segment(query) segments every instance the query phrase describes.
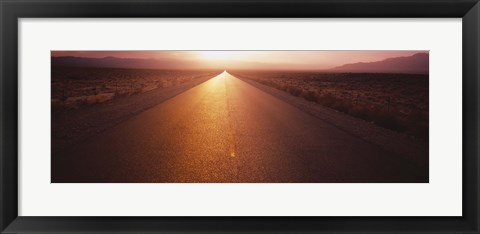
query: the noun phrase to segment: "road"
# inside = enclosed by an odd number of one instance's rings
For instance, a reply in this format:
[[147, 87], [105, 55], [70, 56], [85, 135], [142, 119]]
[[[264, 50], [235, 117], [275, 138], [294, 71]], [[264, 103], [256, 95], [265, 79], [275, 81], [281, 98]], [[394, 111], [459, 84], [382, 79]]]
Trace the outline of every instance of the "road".
[[52, 182], [232, 182], [266, 182], [271, 183], [286, 182], [428, 182], [428, 170], [403, 159], [397, 155], [339, 129], [288, 104], [225, 72], [121, 123], [52, 158]]

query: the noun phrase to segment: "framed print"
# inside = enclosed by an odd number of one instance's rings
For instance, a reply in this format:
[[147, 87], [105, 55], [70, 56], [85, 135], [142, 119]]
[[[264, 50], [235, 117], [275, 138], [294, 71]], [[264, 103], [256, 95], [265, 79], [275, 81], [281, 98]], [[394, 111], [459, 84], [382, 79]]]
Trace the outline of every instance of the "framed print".
[[54, 232], [134, 233], [151, 232], [244, 232], [248, 233], [271, 232], [425, 232], [478, 233], [478, 108], [479, 6], [476, 0], [454, 1], [260, 1], [256, 2], [220, 1], [37, 1], [2, 1], [1, 98], [1, 233]]

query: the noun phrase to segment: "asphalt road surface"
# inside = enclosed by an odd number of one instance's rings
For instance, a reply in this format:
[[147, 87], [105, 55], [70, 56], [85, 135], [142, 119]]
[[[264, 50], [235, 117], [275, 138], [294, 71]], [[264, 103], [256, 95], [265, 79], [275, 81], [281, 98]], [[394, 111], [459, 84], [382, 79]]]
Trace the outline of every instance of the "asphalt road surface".
[[60, 155], [52, 155], [52, 182], [227, 182], [234, 183], [265, 182], [272, 183], [283, 182], [428, 182], [428, 168], [418, 166], [387, 150], [358, 138], [300, 110], [225, 72], [119, 124], [81, 143]]

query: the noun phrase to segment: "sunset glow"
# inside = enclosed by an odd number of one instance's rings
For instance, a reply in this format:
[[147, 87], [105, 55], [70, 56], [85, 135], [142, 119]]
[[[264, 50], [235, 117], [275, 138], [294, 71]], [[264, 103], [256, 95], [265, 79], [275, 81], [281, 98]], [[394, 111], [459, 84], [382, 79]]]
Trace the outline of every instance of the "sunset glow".
[[207, 50], [203, 51], [52, 51], [52, 57], [59, 57], [70, 56], [84, 58], [101, 58], [110, 57], [126, 59], [143, 59], [158, 60], [158, 69], [162, 68], [189, 69], [193, 68], [222, 69], [262, 69], [273, 70], [277, 69], [284, 70], [320, 70], [329, 69], [346, 64], [352, 63], [365, 62], [363, 63], [379, 61], [389, 58], [409, 56], [419, 53], [428, 53], [428, 51], [234, 51], [210, 51]]

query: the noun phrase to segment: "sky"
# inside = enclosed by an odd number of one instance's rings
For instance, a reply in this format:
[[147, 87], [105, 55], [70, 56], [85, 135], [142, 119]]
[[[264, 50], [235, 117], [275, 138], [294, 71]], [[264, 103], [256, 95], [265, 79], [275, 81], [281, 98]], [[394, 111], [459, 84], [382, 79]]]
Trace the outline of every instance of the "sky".
[[52, 56], [56, 57], [65, 56], [85, 57], [94, 58], [114, 57], [123, 58], [156, 59], [158, 60], [181, 64], [187, 68], [191, 65], [196, 67], [207, 68], [242, 69], [262, 68], [263, 69], [288, 69], [311, 70], [317, 70], [328, 69], [350, 63], [365, 62], [373, 62], [383, 60], [387, 58], [409, 56], [421, 52], [428, 53], [428, 51], [52, 51]]

